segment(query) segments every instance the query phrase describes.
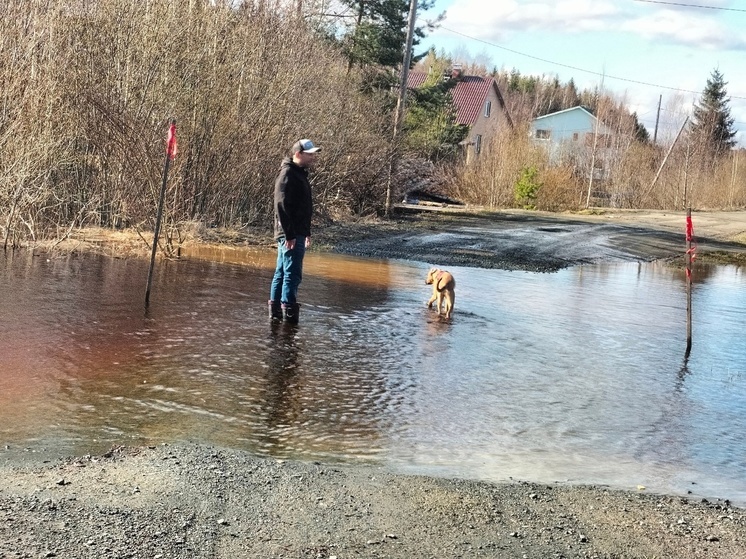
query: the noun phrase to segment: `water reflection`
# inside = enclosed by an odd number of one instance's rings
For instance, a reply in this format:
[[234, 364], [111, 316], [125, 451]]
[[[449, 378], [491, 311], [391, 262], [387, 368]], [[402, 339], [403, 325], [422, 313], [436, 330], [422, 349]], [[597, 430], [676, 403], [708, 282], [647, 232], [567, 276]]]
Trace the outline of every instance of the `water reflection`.
[[266, 407], [267, 424], [265, 445], [270, 448], [282, 448], [282, 432], [295, 425], [302, 414], [302, 395], [299, 378], [303, 371], [299, 369], [298, 356], [298, 348], [296, 341], [297, 327], [292, 325], [272, 323], [270, 327], [271, 337], [267, 358], [267, 392], [265, 401]]
[[377, 461], [401, 470], [490, 479], [590, 482], [719, 496], [746, 502], [746, 440], [746, 356], [744, 271], [733, 267], [698, 267], [695, 274], [693, 350], [683, 363], [686, 329], [684, 270], [659, 263], [577, 267], [551, 275], [455, 268], [459, 294], [453, 320], [445, 323], [423, 307], [430, 293], [423, 280], [428, 265], [309, 254], [303, 283], [300, 327], [268, 323], [265, 296], [273, 268], [272, 251], [214, 251], [183, 261], [158, 263], [149, 308], [143, 311], [147, 262], [72, 255], [50, 258], [10, 252], [0, 263], [0, 444], [61, 453], [103, 452], [112, 445], [189, 439], [242, 448], [265, 455], [336, 461]]

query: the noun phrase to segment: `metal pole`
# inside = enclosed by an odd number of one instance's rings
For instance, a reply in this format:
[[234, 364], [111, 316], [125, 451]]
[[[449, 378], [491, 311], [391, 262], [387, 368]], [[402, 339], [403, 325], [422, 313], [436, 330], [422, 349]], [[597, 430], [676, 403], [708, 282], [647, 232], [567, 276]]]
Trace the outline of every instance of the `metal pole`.
[[686, 261], [686, 283], [687, 305], [687, 339], [686, 343], [685, 360], [689, 357], [692, 345], [692, 301], [691, 303], [692, 282], [691, 278], [692, 272], [692, 262], [693, 258], [692, 249], [692, 243], [693, 229], [691, 225], [691, 208], [687, 208], [686, 249], [687, 258]]
[[396, 163], [396, 158], [398, 154], [397, 143], [397, 138], [404, 109], [406, 98], [407, 85], [409, 69], [411, 62], [417, 6], [417, 0], [411, 0], [410, 3], [406, 43], [402, 67], [400, 86], [394, 120], [392, 148], [391, 158], [389, 163], [385, 207], [385, 215], [389, 216], [391, 207], [391, 193], [392, 187], [391, 183]]
[[152, 281], [152, 277], [157, 249], [157, 244], [161, 226], [162, 217], [166, 188], [168, 172], [171, 158], [175, 155], [173, 152], [173, 147], [171, 143], [171, 133], [175, 134], [175, 129], [176, 121], [172, 119], [171, 125], [169, 141], [166, 154], [161, 188], [159, 198], [154, 236], [152, 245], [150, 265], [148, 274], [145, 301], [146, 308], [149, 304]]

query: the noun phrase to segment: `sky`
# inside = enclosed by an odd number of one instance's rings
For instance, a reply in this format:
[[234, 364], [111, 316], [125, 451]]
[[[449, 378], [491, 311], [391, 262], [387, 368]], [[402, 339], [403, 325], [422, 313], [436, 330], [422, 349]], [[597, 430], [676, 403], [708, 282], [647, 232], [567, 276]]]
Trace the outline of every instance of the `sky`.
[[746, 147], [746, 0], [437, 0], [433, 9], [417, 12], [419, 24], [443, 12], [447, 13], [439, 28], [422, 40], [415, 52], [422, 52], [432, 46], [452, 56], [456, 63], [481, 62], [489, 69], [517, 69], [523, 75], [558, 77], [563, 84], [572, 78], [579, 89], [598, 88], [627, 104], [653, 136], [660, 102], [658, 142], [672, 141], [716, 68], [724, 77], [739, 147]]

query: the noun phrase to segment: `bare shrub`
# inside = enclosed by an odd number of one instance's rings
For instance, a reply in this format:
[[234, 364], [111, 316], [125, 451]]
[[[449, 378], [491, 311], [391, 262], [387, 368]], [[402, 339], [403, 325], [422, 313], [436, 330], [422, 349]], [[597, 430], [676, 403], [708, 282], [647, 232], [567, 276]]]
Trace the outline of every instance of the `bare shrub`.
[[479, 157], [470, 165], [464, 167], [461, 172], [454, 177], [449, 194], [468, 203], [483, 205], [493, 208], [502, 207], [511, 207], [515, 204], [514, 195], [514, 187], [523, 167], [536, 166], [541, 172], [547, 165], [546, 153], [534, 146], [528, 137], [527, 129], [517, 129], [497, 135], [493, 141], [485, 147]]
[[361, 78], [354, 72], [348, 73], [342, 56], [308, 30], [294, 7], [278, 1], [248, 2], [236, 7], [204, 0], [102, 0], [74, 3], [64, 0], [23, 0], [1, 7], [0, 82], [4, 104], [0, 109], [0, 198], [5, 237], [36, 235], [39, 228], [71, 227], [84, 224], [152, 226], [161, 182], [167, 122], [177, 119], [179, 151], [170, 171], [166, 201], [166, 228], [195, 219], [215, 226], [269, 223], [271, 214], [273, 183], [279, 164], [295, 140], [308, 136], [325, 147], [315, 179], [317, 203], [322, 211], [335, 205], [349, 206], [354, 211], [374, 211], [383, 205], [383, 175], [389, 151], [386, 116], [378, 99], [360, 94]]
[[746, 159], [744, 150], [735, 150], [713, 161], [685, 136], [674, 144], [675, 136], [671, 138], [668, 146], [657, 146], [636, 141], [629, 121], [618, 119], [613, 135], [604, 142], [588, 145], [584, 143], [570, 142], [553, 147], [551, 151], [531, 140], [525, 127], [499, 137], [471, 164], [452, 174], [450, 195], [469, 203], [493, 207], [514, 207], [513, 188], [523, 168], [535, 167], [542, 186], [533, 205], [538, 209], [553, 211], [579, 209], [591, 206], [637, 209], [682, 209], [686, 207], [714, 209], [743, 207], [746, 196]]
[[539, 191], [536, 203], [536, 208], [540, 210], [549, 211], [562, 211], [570, 209], [575, 209], [577, 206], [577, 193], [581, 188], [573, 174], [572, 169], [565, 167], [555, 166], [557, 167], [546, 167], [540, 175], [542, 186]]

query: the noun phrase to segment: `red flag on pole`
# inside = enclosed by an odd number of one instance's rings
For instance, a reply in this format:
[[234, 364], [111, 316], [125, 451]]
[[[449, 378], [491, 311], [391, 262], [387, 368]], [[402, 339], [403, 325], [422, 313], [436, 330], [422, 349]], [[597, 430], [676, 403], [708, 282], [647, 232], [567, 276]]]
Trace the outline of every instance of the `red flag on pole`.
[[[686, 253], [688, 255], [690, 264], [695, 260], [696, 256], [696, 244], [694, 240], [693, 224], [692, 219], [689, 214], [686, 218], [686, 239], [688, 246]], [[686, 271], [688, 278], [691, 278], [691, 270], [689, 265]]]
[[167, 154], [170, 160], [174, 160], [177, 152], [176, 124], [173, 120], [169, 128], [168, 132], [167, 143]]
[[150, 266], [148, 275], [145, 299], [146, 308], [149, 304], [149, 300], [152, 282], [152, 278], [158, 244], [158, 238], [161, 226], [167, 178], [170, 161], [175, 158], [177, 150], [176, 127], [176, 120], [172, 119], [168, 130], [166, 152], [166, 158], [164, 163], [163, 178], [158, 204], [153, 242], [152, 245]]

